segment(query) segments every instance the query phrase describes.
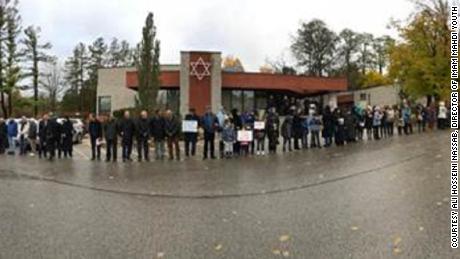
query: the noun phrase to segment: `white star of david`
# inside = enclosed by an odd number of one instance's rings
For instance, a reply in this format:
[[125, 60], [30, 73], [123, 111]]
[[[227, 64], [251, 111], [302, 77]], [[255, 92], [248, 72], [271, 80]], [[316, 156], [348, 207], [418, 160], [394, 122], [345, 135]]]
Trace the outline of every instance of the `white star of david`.
[[[207, 76], [211, 76], [209, 69], [211, 67], [211, 63], [210, 62], [206, 62], [201, 58], [203, 57], [198, 57], [200, 58], [196, 61], [194, 62], [191, 62], [191, 67], [192, 69], [189, 75], [196, 76], [198, 80], [202, 80], [203, 78]], [[203, 69], [198, 69], [198, 68], [202, 68]]]

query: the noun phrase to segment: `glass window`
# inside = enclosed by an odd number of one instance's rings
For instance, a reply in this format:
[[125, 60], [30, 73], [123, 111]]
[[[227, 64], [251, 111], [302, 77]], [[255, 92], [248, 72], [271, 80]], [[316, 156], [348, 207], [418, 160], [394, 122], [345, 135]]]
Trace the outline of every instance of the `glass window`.
[[99, 103], [99, 113], [102, 114], [107, 114], [111, 113], [111, 96], [100, 96], [98, 101]]
[[158, 91], [157, 102], [157, 107], [160, 109], [164, 109], [162, 110], [169, 109], [173, 111], [173, 112], [177, 112], [179, 111], [180, 103], [180, 91], [178, 90], [160, 90]]
[[244, 91], [243, 94], [243, 105], [244, 111], [250, 111], [254, 110], [255, 106], [255, 98], [254, 91]]
[[259, 91], [255, 91], [255, 109], [258, 110], [265, 110], [267, 107], [267, 94], [264, 92]]
[[227, 90], [223, 90], [222, 93], [222, 104], [224, 108], [228, 111], [230, 111], [232, 108], [232, 91]]
[[232, 108], [230, 109], [238, 109], [238, 111], [242, 111], [243, 109], [243, 104], [242, 91], [240, 90], [233, 90], [232, 93]]

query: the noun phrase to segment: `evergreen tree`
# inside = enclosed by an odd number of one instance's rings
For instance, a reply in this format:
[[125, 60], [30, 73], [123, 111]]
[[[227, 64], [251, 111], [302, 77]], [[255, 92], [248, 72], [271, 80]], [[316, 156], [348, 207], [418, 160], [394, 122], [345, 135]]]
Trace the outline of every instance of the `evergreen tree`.
[[[65, 94], [68, 98], [72, 97], [78, 100], [69, 101], [69, 103], [76, 104], [72, 111], [78, 110], [79, 112], [83, 112], [84, 107], [84, 89], [87, 78], [88, 56], [86, 47], [84, 43], [80, 43], [73, 49], [73, 55], [66, 60], [65, 65], [65, 79], [69, 87], [68, 93]], [[70, 110], [73, 107], [66, 107]]]
[[24, 51], [25, 61], [30, 65], [25, 69], [27, 70], [26, 77], [32, 77], [32, 85], [34, 101], [34, 116], [37, 116], [38, 114], [39, 80], [42, 75], [40, 72], [40, 63], [47, 62], [51, 61], [51, 56], [45, 52], [52, 47], [50, 43], [40, 43], [40, 29], [41, 28], [37, 27], [30, 26], [24, 30], [25, 37], [22, 42], [23, 42], [25, 48]]
[[159, 58], [160, 52], [160, 42], [156, 38], [156, 27], [154, 24], [153, 13], [149, 13], [146, 20], [145, 26], [143, 29], [143, 37], [141, 42], [138, 46], [139, 52], [139, 56], [136, 62], [138, 73], [139, 82], [138, 91], [138, 95], [136, 98], [136, 108], [148, 110], [152, 114], [156, 106], [156, 101], [160, 84], [159, 78], [160, 70]]
[[98, 70], [103, 67], [107, 63], [106, 58], [107, 50], [107, 46], [105, 43], [103, 38], [97, 38], [89, 48], [88, 71], [88, 79], [87, 88], [83, 90], [85, 90], [85, 97], [86, 95], [85, 103], [85, 107], [91, 112], [95, 112], [96, 108], [97, 94], [98, 74]]
[[[19, 65], [19, 60], [21, 55], [18, 49], [19, 40], [19, 36], [22, 30], [21, 25], [21, 17], [20, 17], [17, 5], [18, 5], [18, 1], [13, 1], [7, 9], [6, 40], [6, 48], [7, 52], [5, 74], [5, 92], [9, 95], [7, 96], [12, 96], [13, 90], [18, 87], [17, 85], [21, 77], [21, 69]], [[13, 114], [13, 105], [12, 98], [8, 98], [8, 114]]]

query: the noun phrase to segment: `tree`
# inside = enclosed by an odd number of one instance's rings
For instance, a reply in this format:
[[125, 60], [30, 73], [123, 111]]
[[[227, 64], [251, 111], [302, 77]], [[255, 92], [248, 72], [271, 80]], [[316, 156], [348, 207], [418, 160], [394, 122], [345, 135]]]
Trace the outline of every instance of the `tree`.
[[244, 68], [239, 58], [229, 55], [222, 60], [222, 63], [223, 71], [228, 72], [244, 72]]
[[380, 75], [383, 75], [383, 71], [386, 66], [387, 66], [389, 59], [389, 53], [391, 46], [393, 46], [395, 42], [396, 41], [389, 36], [385, 35], [386, 36], [379, 37], [374, 39], [372, 46], [375, 53], [375, 63], [377, 68]]
[[18, 11], [18, 1], [14, 0], [5, 0], [0, 2], [0, 104], [3, 115], [7, 117], [12, 114], [13, 108], [12, 93], [17, 84], [20, 79], [20, 68], [18, 64], [19, 52], [17, 48], [18, 42], [18, 37], [21, 31], [21, 18]]
[[372, 34], [368, 33], [363, 33], [359, 35], [360, 41], [358, 62], [358, 65], [360, 68], [362, 75], [365, 75], [368, 70], [372, 70], [374, 68], [375, 64], [375, 55], [373, 51], [372, 45], [374, 41], [374, 37]]
[[41, 31], [39, 27], [30, 26], [24, 30], [25, 36], [22, 42], [23, 42], [25, 48], [24, 51], [25, 60], [30, 65], [25, 69], [28, 71], [24, 76], [32, 78], [32, 86], [34, 94], [34, 116], [38, 116], [38, 105], [39, 83], [39, 79], [42, 75], [40, 72], [40, 63], [47, 62], [52, 58], [45, 52], [52, 47], [50, 43], [40, 43], [40, 35], [39, 35]]
[[86, 98], [84, 99], [86, 109], [91, 112], [95, 112], [96, 108], [97, 91], [98, 75], [98, 70], [103, 67], [107, 63], [105, 58], [107, 51], [107, 46], [105, 43], [103, 38], [97, 38], [89, 48], [89, 53], [90, 53], [88, 61], [88, 81], [86, 85], [87, 87], [84, 89]]
[[415, 97], [427, 96], [429, 104], [432, 98], [441, 99], [447, 98], [450, 91], [450, 33], [448, 25], [449, 13], [447, 1], [443, 0], [415, 0], [416, 12], [412, 15], [407, 24], [403, 24], [399, 22], [395, 23], [394, 25], [401, 35], [402, 41], [391, 47], [390, 54], [390, 63], [389, 72], [391, 77], [401, 85], [404, 92]]
[[86, 47], [84, 43], [80, 43], [73, 49], [73, 55], [67, 59], [65, 63], [65, 67], [66, 71], [65, 75], [65, 79], [67, 83], [70, 87], [68, 91], [70, 91], [68, 95], [66, 94], [67, 97], [77, 98], [77, 100], [72, 101], [66, 100], [70, 102], [68, 103], [77, 104], [73, 111], [78, 110], [79, 112], [83, 112], [84, 106], [84, 89], [87, 78], [88, 56]]
[[334, 60], [338, 38], [336, 34], [328, 28], [324, 22], [318, 19], [314, 19], [308, 23], [303, 23], [297, 31], [297, 34], [294, 38], [291, 49], [298, 63], [298, 65], [306, 69], [306, 74], [313, 76], [325, 76], [325, 71], [330, 68]]
[[43, 89], [47, 96], [47, 109], [52, 111], [56, 111], [58, 107], [57, 106], [59, 98], [61, 97], [65, 90], [65, 88], [62, 73], [62, 67], [57, 59], [53, 59], [52, 61], [48, 63], [45, 69], [46, 71], [45, 75], [41, 84]]
[[356, 61], [358, 49], [360, 45], [361, 41], [359, 34], [349, 29], [344, 29], [339, 33], [340, 40], [340, 44], [338, 48], [339, 59], [342, 60], [342, 65], [341, 63], [339, 69], [343, 72], [340, 74], [344, 74], [347, 78], [348, 88], [357, 88], [357, 83], [355, 70], [356, 66]]
[[160, 41], [156, 37], [156, 27], [154, 24], [153, 13], [149, 13], [146, 19], [145, 25], [143, 28], [143, 32], [142, 41], [138, 44], [139, 56], [136, 62], [138, 73], [139, 82], [138, 91], [138, 95], [136, 98], [136, 104], [137, 108], [146, 110], [151, 113], [153, 113], [156, 106], [156, 102], [160, 85], [160, 81], [159, 77], [160, 73], [160, 65], [159, 61], [160, 51]]

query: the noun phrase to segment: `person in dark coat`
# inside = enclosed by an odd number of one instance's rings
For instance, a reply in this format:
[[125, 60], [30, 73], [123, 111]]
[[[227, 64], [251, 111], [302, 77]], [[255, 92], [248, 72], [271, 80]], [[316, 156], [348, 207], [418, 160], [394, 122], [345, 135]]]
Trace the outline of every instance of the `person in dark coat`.
[[4, 118], [0, 118], [0, 155], [5, 154], [6, 148], [7, 148], [8, 138], [7, 136], [8, 134], [7, 126], [5, 121]]
[[38, 135], [39, 139], [39, 148], [38, 150], [39, 158], [43, 158], [41, 157], [47, 158], [47, 148], [48, 150], [46, 143], [47, 135], [47, 131], [49, 124], [49, 116], [48, 114], [44, 114], [41, 121], [39, 123]]
[[151, 120], [150, 122], [150, 126], [151, 136], [152, 136], [154, 141], [155, 147], [156, 160], [163, 160], [165, 155], [165, 120], [160, 110], [156, 110], [155, 115]]
[[65, 158], [74, 156], [73, 155], [73, 136], [75, 133], [74, 127], [72, 122], [68, 116], [66, 116], [63, 122], [62, 127], [62, 149], [64, 157]]
[[148, 162], [149, 160], [150, 162], [149, 153], [149, 147], [150, 127], [150, 122], [148, 118], [148, 114], [145, 110], [141, 112], [140, 117], [137, 121], [136, 126], [136, 138], [137, 142], [138, 160], [140, 163], [142, 160], [142, 156], [144, 156], [144, 160]]
[[326, 106], [324, 110], [323, 116], [322, 121], [323, 119], [323, 138], [325, 139], [325, 143], [324, 147], [329, 147], [332, 145], [332, 141], [335, 129], [334, 130], [335, 124], [334, 117], [331, 110], [330, 106]]
[[208, 107], [207, 106], [205, 115], [202, 117], [201, 121], [201, 125], [204, 131], [204, 146], [203, 159], [207, 159], [208, 157], [208, 153], [210, 154], [211, 158], [211, 159], [215, 159], [215, 150], [214, 146], [215, 138], [215, 134], [219, 124], [217, 117], [212, 112], [210, 107]]
[[131, 156], [133, 142], [133, 138], [135, 134], [135, 125], [134, 121], [130, 118], [130, 114], [129, 110], [124, 112], [124, 117], [120, 122], [119, 129], [119, 133], [122, 139], [122, 156], [123, 162], [130, 161], [132, 161]]
[[[234, 126], [235, 131], [237, 132], [243, 128], [243, 125], [240, 114], [238, 110], [239, 109], [232, 109], [231, 114], [231, 124], [235, 125]], [[233, 153], [234, 155], [238, 155], [240, 152], [240, 143], [239, 141], [235, 141], [233, 149]]]
[[266, 131], [268, 139], [269, 145], [269, 153], [272, 154], [276, 153], [277, 147], [279, 143], [279, 139], [280, 131], [279, 132], [280, 124], [279, 117], [277, 113], [275, 108], [271, 108], [273, 109], [270, 109], [266, 118]]
[[[196, 151], [196, 147], [198, 132], [184, 132], [185, 148], [185, 154], [187, 158], [191, 153], [191, 156], [195, 156]], [[194, 121], [198, 124], [200, 119], [199, 118], [196, 114], [196, 110], [192, 107], [189, 112], [185, 117], [186, 122], [187, 121]]]
[[344, 116], [345, 122], [346, 135], [345, 139], [347, 143], [356, 142], [356, 120], [351, 110], [348, 110], [346, 113], [345, 118]]
[[102, 137], [102, 126], [100, 120], [93, 115], [95, 114], [90, 114], [89, 116], [89, 120], [88, 131], [90, 138], [92, 155], [91, 160], [100, 160], [101, 158], [101, 146], [99, 142], [101, 141]]
[[299, 111], [294, 111], [294, 114], [292, 124], [292, 135], [294, 142], [294, 149], [296, 150], [300, 150], [300, 144], [299, 144], [302, 139], [303, 128], [302, 124], [302, 120], [301, 115]]
[[59, 144], [59, 140], [61, 136], [61, 131], [60, 133], [61, 128], [59, 122], [58, 124], [57, 118], [53, 116], [49, 121], [48, 125], [46, 129], [46, 141], [47, 151], [49, 155], [48, 159], [51, 161], [55, 159], [56, 153], [56, 148], [57, 150]]
[[374, 113], [373, 115], [372, 108], [370, 107], [367, 108], [365, 115], [365, 124], [367, 139], [368, 140], [372, 139], [373, 133], [372, 134], [373, 128], [373, 120]]
[[288, 151], [292, 151], [291, 141], [292, 137], [292, 132], [293, 116], [289, 115], [287, 115], [281, 127], [281, 134], [283, 138], [283, 152], [286, 152], [286, 144], [288, 147]]
[[110, 162], [111, 161], [116, 162], [117, 160], [117, 155], [118, 129], [118, 125], [116, 121], [113, 117], [114, 116], [109, 116], [109, 117], [103, 126], [103, 130], [106, 143], [106, 162]]
[[13, 155], [17, 154], [16, 153], [16, 142], [18, 134], [18, 125], [14, 118], [10, 118], [7, 125], [7, 134], [9, 146], [8, 154]]
[[341, 110], [339, 109], [338, 108], [335, 112], [335, 116], [336, 120], [335, 121], [336, 125], [335, 130], [335, 142], [337, 146], [343, 146], [345, 142], [345, 133], [346, 135], [345, 128], [345, 119]]
[[165, 125], [165, 134], [167, 138], [169, 157], [170, 160], [174, 160], [174, 154], [175, 152], [175, 157], [179, 162], [180, 158], [180, 154], [179, 139], [181, 131], [180, 123], [179, 119], [175, 116], [173, 115], [171, 110], [167, 110], [166, 112]]

